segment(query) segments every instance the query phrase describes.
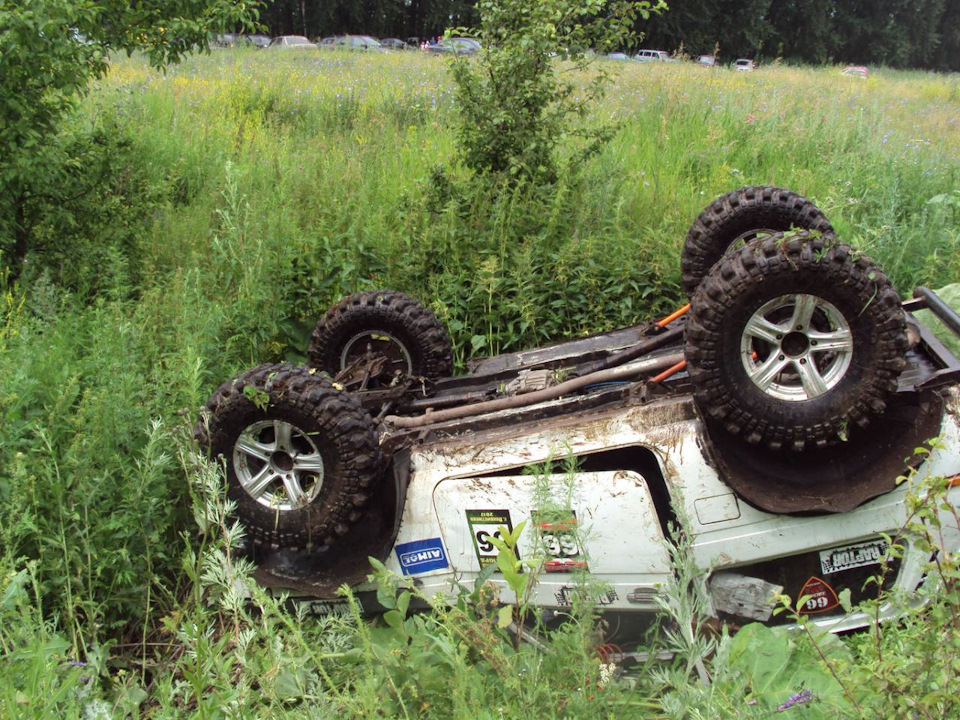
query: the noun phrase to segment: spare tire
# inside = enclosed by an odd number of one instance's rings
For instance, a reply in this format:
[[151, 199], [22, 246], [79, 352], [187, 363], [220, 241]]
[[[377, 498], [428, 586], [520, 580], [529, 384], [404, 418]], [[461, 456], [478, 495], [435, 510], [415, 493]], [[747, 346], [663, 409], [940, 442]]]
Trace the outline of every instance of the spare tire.
[[236, 503], [238, 518], [255, 544], [271, 548], [309, 549], [330, 545], [357, 521], [382, 464], [372, 419], [349, 394], [334, 387], [329, 380], [306, 369], [281, 363], [256, 367], [219, 386], [206, 405], [194, 432], [199, 442], [212, 458], [224, 458], [228, 498]]
[[731, 247], [736, 247], [761, 235], [771, 235], [793, 229], [808, 230], [831, 238], [834, 234], [834, 230], [822, 211], [805, 197], [786, 189], [772, 186], [752, 186], [736, 190], [718, 198], [702, 211], [688, 232], [682, 253], [681, 266], [683, 287], [688, 297], [692, 297], [703, 278]]
[[[364, 389], [387, 387], [404, 377], [411, 376], [435, 379], [452, 374], [452, 348], [449, 335], [434, 313], [415, 299], [400, 292], [380, 290], [351, 294], [331, 308], [315, 327], [308, 350], [310, 366], [323, 370], [349, 386], [360, 386]], [[358, 370], [351, 375], [350, 368]]]
[[888, 396], [895, 391], [908, 343], [905, 319], [899, 297], [884, 273], [853, 247], [800, 233], [789, 236], [759, 237], [727, 256], [711, 270], [694, 295], [685, 334], [685, 352], [700, 411], [750, 442], [799, 451], [810, 445], [821, 447], [845, 437], [848, 427], [866, 425], [870, 417], [883, 412]]

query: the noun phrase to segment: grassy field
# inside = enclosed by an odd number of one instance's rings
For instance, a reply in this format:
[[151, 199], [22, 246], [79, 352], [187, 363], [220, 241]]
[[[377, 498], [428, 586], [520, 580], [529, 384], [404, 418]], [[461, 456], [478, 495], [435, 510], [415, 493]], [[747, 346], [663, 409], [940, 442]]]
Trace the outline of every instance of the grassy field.
[[[679, 254], [689, 224], [714, 196], [748, 184], [779, 184], [808, 195], [823, 208], [843, 239], [861, 247], [888, 271], [903, 294], [920, 284], [936, 287], [960, 280], [960, 78], [879, 71], [865, 81], [841, 76], [838, 69], [764, 68], [748, 75], [687, 65], [615, 65], [616, 78], [590, 122], [617, 122], [620, 131], [598, 157], [565, 172], [553, 200], [470, 192], [454, 156], [455, 97], [442, 61], [415, 53], [384, 56], [217, 51], [158, 75], [137, 58], [121, 59], [85, 99], [62, 142], [88, 137], [105, 164], [78, 220], [49, 209], [35, 221], [35, 251], [18, 283], [0, 276], [0, 646], [0, 716], [114, 717], [149, 712], [152, 717], [357, 716], [518, 717], [538, 706], [542, 717], [685, 716], [766, 716], [747, 702], [745, 674], [700, 688], [679, 668], [626, 683], [608, 683], [592, 654], [589, 614], [557, 635], [547, 656], [512, 649], [485, 619], [455, 608], [411, 621], [401, 638], [355, 620], [300, 621], [259, 595], [253, 610], [233, 598], [233, 579], [246, 575], [217, 532], [196, 533], [221, 522], [209, 474], [190, 454], [189, 430], [197, 409], [219, 382], [249, 366], [283, 358], [299, 361], [313, 323], [339, 296], [357, 290], [392, 286], [426, 300], [452, 331], [457, 361], [627, 324], [670, 311], [680, 303]], [[952, 646], [935, 640], [947, 611], [911, 621], [882, 640], [825, 643], [841, 678], [859, 688], [875, 681], [862, 667], [915, 677], [889, 658], [949, 658]], [[860, 714], [836, 687], [822, 717]], [[949, 672], [930, 681], [933, 709], [955, 684]], [[817, 666], [815, 647], [790, 640], [789, 656]], [[858, 697], [864, 708], [882, 709], [888, 696]], [[486, 649], [477, 656], [461, 647], [468, 635]]]

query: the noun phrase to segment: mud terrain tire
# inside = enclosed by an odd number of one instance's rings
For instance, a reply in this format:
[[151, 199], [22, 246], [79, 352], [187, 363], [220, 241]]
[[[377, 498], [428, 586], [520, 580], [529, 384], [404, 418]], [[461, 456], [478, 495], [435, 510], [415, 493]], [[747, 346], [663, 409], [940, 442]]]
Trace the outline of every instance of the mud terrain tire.
[[751, 442], [798, 451], [810, 446], [823, 447], [845, 437], [848, 427], [863, 426], [884, 410], [888, 396], [895, 391], [908, 344], [905, 320], [898, 295], [882, 271], [853, 247], [803, 233], [787, 236], [759, 237], [725, 256], [707, 275], [694, 296], [685, 334], [685, 352], [700, 411]]
[[194, 434], [211, 457], [225, 459], [228, 497], [237, 503], [237, 515], [255, 544], [268, 548], [310, 549], [330, 545], [361, 517], [361, 509], [367, 502], [382, 465], [372, 419], [349, 394], [333, 387], [329, 380], [306, 369], [281, 363], [258, 366], [221, 385], [206, 403]]
[[375, 343], [394, 355], [389, 374], [396, 373], [432, 379], [449, 376], [452, 372], [452, 349], [449, 335], [434, 313], [415, 299], [400, 292], [380, 290], [352, 294], [333, 306], [319, 322], [313, 333], [308, 350], [309, 365], [335, 376], [348, 365], [365, 344]]
[[834, 230], [821, 210], [806, 198], [786, 189], [772, 186], [752, 186], [736, 190], [718, 198], [701, 212], [687, 234], [681, 258], [682, 283], [688, 297], [692, 297], [701, 281], [732, 245], [751, 240], [759, 232], [785, 232], [793, 228], [812, 231], [832, 239]]

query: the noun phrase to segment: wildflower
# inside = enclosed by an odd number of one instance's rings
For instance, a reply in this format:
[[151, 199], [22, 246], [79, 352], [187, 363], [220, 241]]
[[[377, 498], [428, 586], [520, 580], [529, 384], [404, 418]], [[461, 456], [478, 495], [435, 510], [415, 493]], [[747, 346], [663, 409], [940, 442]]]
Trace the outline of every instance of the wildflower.
[[812, 691], [808, 689], [804, 689], [793, 695], [786, 701], [778, 707], [778, 713], [786, 710], [795, 705], [805, 704], [813, 700], [814, 696]]
[[748, 114], [746, 121], [749, 124], [753, 124], [755, 121], [755, 116], [752, 114]]
[[602, 689], [614, 678], [617, 668], [616, 664], [610, 663], [601, 663], [599, 676], [597, 684], [600, 689]]

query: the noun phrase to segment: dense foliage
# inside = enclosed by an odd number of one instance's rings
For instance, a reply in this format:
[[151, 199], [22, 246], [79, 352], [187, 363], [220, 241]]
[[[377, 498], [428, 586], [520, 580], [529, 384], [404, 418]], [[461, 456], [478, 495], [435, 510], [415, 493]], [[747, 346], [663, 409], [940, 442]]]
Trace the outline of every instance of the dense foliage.
[[[785, 3], [768, 0], [685, 0], [669, 3], [669, 12], [647, 18], [637, 18], [636, 29], [647, 35], [643, 47], [674, 51], [680, 48], [691, 54], [712, 53], [716, 47], [727, 61], [737, 57], [768, 58], [782, 57], [789, 61], [811, 63], [836, 62], [960, 71], [960, 0], [801, 0]], [[423, 38], [439, 36], [449, 27], [476, 25], [478, 17], [477, 3], [469, 0], [364, 0], [360, 2], [305, 0], [277, 0], [264, 11], [263, 19], [274, 34], [294, 33], [318, 36], [350, 32], [389, 36]], [[628, 42], [623, 49], [634, 47]]]
[[209, 36], [220, 27], [251, 26], [257, 3], [244, 0], [189, 0], [128, 3], [124, 0], [32, 0], [28, 3], [0, 1], [0, 208], [0, 255], [13, 260], [16, 273], [33, 239], [32, 215], [42, 206], [69, 208], [96, 193], [94, 187], [77, 187], [76, 178], [87, 164], [101, 162], [97, 149], [110, 140], [92, 133], [82, 138], [57, 138], [60, 122], [92, 80], [103, 75], [107, 68], [109, 52], [142, 50], [155, 68], [175, 62], [192, 50], [206, 46]]

